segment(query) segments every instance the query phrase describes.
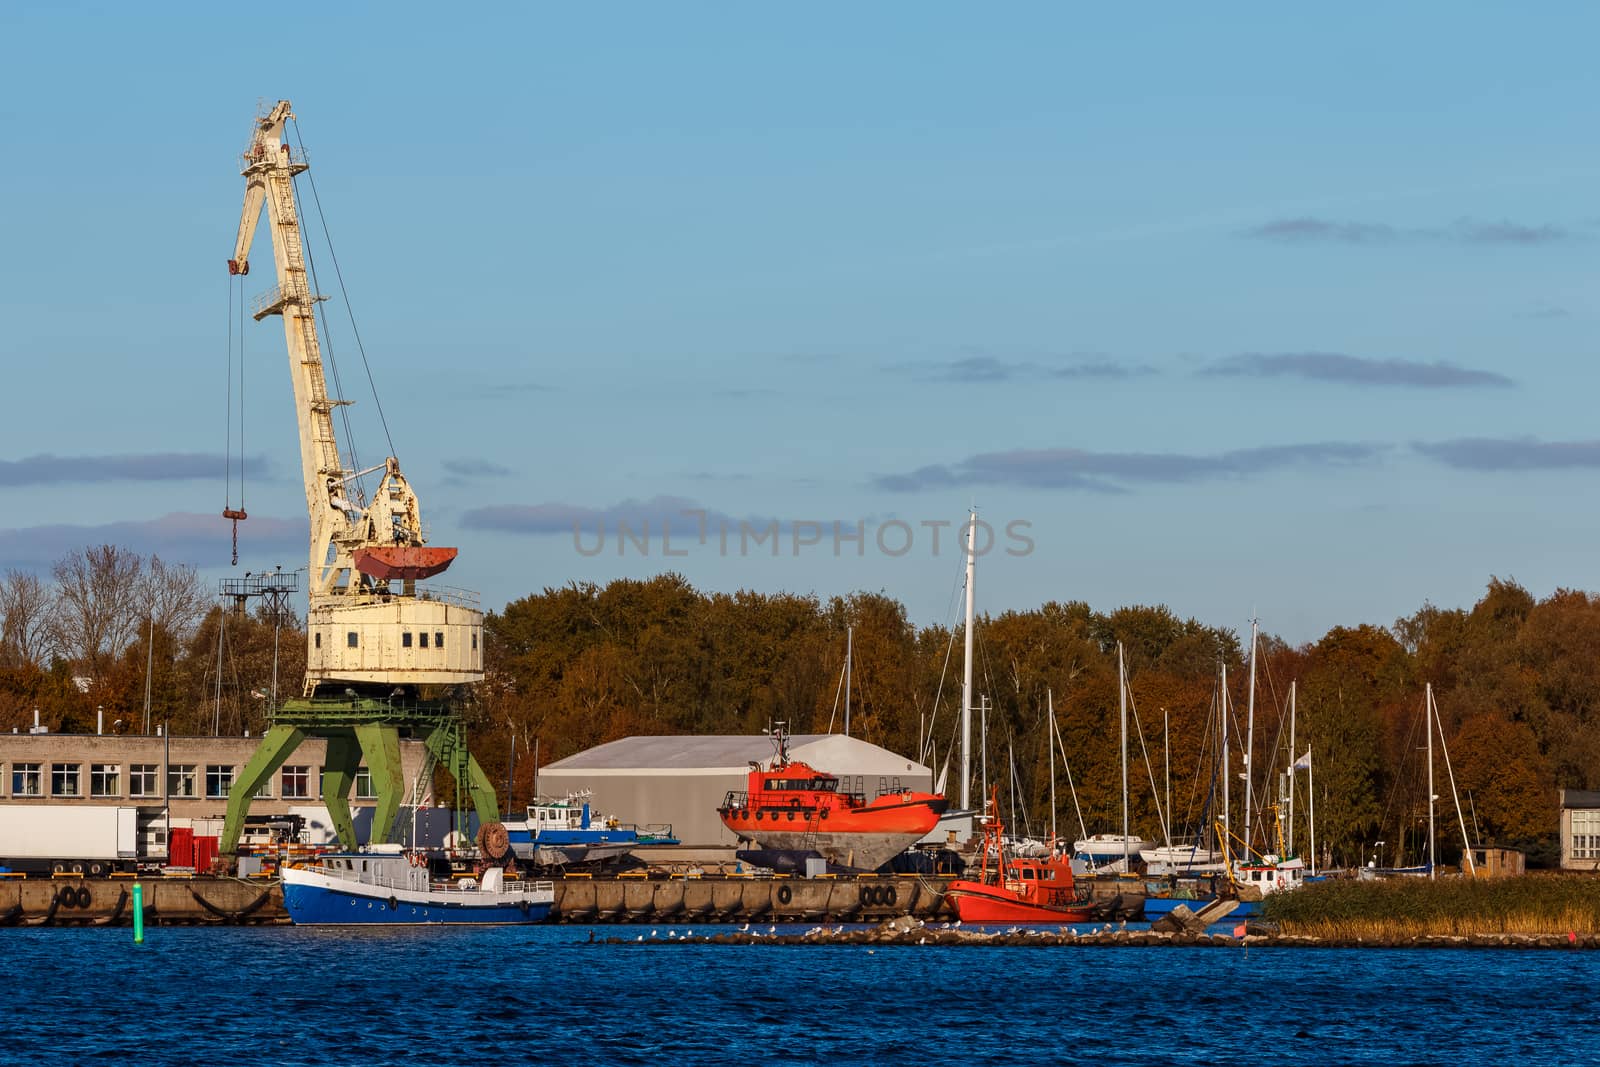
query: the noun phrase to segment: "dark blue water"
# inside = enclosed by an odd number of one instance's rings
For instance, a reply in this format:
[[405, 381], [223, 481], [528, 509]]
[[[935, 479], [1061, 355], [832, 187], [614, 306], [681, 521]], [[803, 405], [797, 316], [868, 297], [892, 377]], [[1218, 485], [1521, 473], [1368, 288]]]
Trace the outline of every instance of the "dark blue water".
[[[150, 929], [143, 947], [124, 929], [0, 930], [0, 1063], [279, 1064], [550, 1064], [749, 1064], [1110, 1064], [1586, 1063], [1600, 1059], [1600, 952], [1253, 949], [595, 945], [585, 927], [512, 927], [450, 930]], [[648, 927], [598, 927], [595, 935], [636, 937]]]

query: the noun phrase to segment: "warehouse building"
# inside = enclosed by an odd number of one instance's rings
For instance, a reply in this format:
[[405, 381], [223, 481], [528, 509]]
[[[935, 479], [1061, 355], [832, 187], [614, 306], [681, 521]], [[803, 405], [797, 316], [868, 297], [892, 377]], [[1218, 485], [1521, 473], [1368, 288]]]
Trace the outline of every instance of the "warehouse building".
[[[193, 828], [198, 835], [219, 833], [232, 783], [261, 742], [259, 738], [222, 736], [172, 736], [116, 733], [59, 734], [36, 727], [28, 733], [0, 733], [0, 818], [17, 818], [38, 807], [84, 809], [104, 807], [137, 809], [138, 857], [159, 860], [167, 855], [167, 828]], [[324, 739], [307, 738], [261, 788], [251, 806], [251, 816], [299, 816], [307, 844], [325, 844], [335, 839], [323, 797]], [[376, 805], [376, 792], [364, 766], [354, 782], [350, 804], [359, 835], [364, 837]], [[415, 780], [427, 755], [421, 741], [401, 741], [401, 769], [407, 783]]]
[[[772, 738], [767, 736], [634, 736], [610, 742], [550, 764], [539, 771], [539, 792], [556, 797], [589, 790], [594, 811], [637, 825], [671, 824], [674, 835], [687, 846], [733, 846], [738, 839], [722, 825], [716, 810], [730, 790], [745, 790], [752, 762], [768, 763], [776, 754]], [[881, 794], [905, 789], [932, 790], [932, 769], [860, 739], [838, 734], [800, 734], [788, 738], [790, 760], [800, 761], [839, 777], [841, 790], [863, 793], [869, 801]]]

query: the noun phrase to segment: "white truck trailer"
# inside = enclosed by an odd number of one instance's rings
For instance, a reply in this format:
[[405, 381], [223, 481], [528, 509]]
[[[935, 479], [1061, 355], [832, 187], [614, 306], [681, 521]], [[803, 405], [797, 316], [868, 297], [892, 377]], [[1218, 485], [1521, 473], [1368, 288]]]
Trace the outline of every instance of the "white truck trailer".
[[138, 860], [138, 808], [104, 805], [33, 804], [0, 804], [0, 867], [33, 873], [73, 873], [99, 877], [121, 869], [134, 869]]

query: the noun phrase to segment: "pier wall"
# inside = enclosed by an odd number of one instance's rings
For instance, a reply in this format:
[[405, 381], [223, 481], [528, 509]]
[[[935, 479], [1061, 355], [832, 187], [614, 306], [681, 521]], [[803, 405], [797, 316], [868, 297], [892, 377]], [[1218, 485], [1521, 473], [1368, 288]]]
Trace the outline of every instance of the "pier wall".
[[[951, 877], [914, 875], [854, 878], [638, 877], [611, 876], [554, 878], [555, 898], [549, 921], [558, 923], [785, 922], [872, 923], [903, 915], [931, 921], [957, 918], [945, 892]], [[287, 923], [280, 886], [275, 880], [196, 877], [141, 879], [147, 925], [207, 925]], [[132, 879], [0, 879], [0, 926], [131, 924]], [[1097, 900], [1107, 900], [1118, 885], [1085, 886]]]

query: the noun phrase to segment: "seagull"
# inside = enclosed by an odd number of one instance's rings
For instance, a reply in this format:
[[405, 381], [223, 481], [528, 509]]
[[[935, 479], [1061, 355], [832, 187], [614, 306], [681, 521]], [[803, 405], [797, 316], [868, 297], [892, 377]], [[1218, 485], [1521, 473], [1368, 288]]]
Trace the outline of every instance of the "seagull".
[[751, 925], [747, 922], [740, 927], [740, 932], [747, 932]]
[[659, 932], [657, 929], [653, 929], [650, 936], [653, 939], [657, 937]]
[[675, 931], [669, 931], [668, 937], [674, 940], [677, 936]]
[[769, 926], [768, 934], [775, 934], [776, 930], [775, 924], [774, 926]]
[[636, 939], [636, 941], [641, 942], [645, 941], [644, 940], [644, 936], [643, 935], [639, 935]]
[[927, 943], [927, 939], [928, 938], [924, 937], [919, 940], [918, 945], [924, 945]]

